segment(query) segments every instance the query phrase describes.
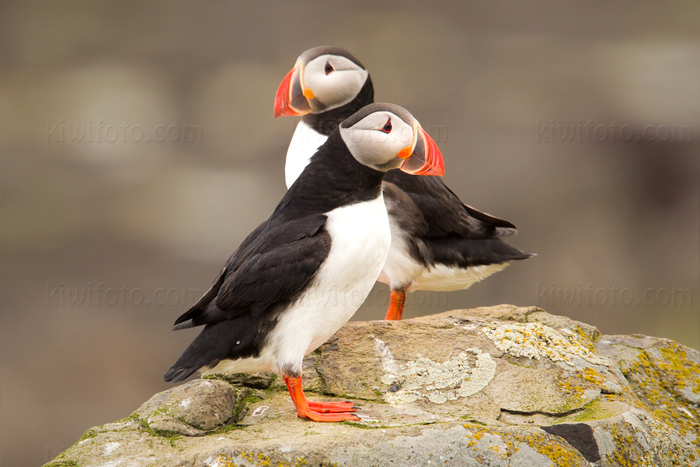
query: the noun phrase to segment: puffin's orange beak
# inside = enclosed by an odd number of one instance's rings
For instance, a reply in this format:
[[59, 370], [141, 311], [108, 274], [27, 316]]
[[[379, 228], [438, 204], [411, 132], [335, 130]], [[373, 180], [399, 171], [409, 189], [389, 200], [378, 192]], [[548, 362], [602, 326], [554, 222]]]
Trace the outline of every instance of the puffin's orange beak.
[[[435, 141], [417, 124], [414, 131], [414, 147], [410, 154], [405, 154], [406, 158], [399, 169], [413, 175], [426, 175], [443, 176], [445, 171], [443, 157]], [[398, 157], [403, 157], [400, 153]]]
[[303, 65], [297, 63], [293, 69], [287, 74], [280, 84], [275, 97], [274, 111], [275, 117], [284, 116], [297, 116], [306, 115], [312, 111], [307, 98], [303, 84]]

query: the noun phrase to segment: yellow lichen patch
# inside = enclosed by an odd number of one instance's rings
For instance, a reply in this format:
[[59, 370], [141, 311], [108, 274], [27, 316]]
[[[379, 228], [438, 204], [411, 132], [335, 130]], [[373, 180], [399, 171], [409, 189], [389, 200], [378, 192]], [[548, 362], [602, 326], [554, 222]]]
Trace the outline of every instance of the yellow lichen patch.
[[610, 367], [612, 365], [609, 360], [596, 354], [585, 345], [583, 345], [577, 334], [567, 329], [557, 330], [549, 326], [538, 323], [509, 323], [505, 324], [493, 324], [482, 328], [483, 332], [490, 338], [499, 349], [515, 357], [525, 357], [533, 359], [538, 359], [545, 357], [556, 362], [560, 361], [574, 366], [574, 358], [578, 357], [592, 364]]
[[610, 432], [615, 442], [615, 450], [606, 456], [608, 461], [614, 464], [624, 467], [633, 467], [632, 459], [636, 457], [632, 451], [632, 447], [634, 442], [632, 438], [629, 434], [622, 434], [614, 424], [611, 428]]
[[700, 369], [697, 364], [688, 359], [685, 350], [676, 344], [669, 342], [667, 347], [662, 347], [658, 349], [640, 350], [636, 360], [622, 367], [623, 373], [634, 389], [635, 394], [644, 405], [644, 409], [650, 411], [656, 419], [676, 429], [683, 436], [695, 437], [690, 439], [700, 454], [700, 422], [699, 418], [700, 414], [696, 405], [691, 403], [681, 396], [683, 390], [695, 390], [696, 386], [700, 377]]
[[679, 444], [669, 439], [670, 434], [667, 426], [660, 422], [648, 417], [641, 412], [637, 415], [628, 412], [624, 416], [626, 423], [622, 425], [612, 425], [609, 431], [615, 447], [613, 451], [605, 454], [603, 458], [613, 465], [619, 465], [625, 467], [655, 467], [659, 465], [678, 466], [696, 465], [698, 458], [688, 451], [681, 448]]
[[605, 380], [601, 374], [596, 370], [587, 366], [586, 368], [579, 370], [579, 372], [582, 378], [583, 379], [597, 386], [602, 386], [605, 382]]
[[541, 433], [535, 432], [523, 435], [516, 432], [500, 433], [508, 449], [508, 455], [512, 456], [524, 445], [528, 446], [549, 459], [558, 467], [574, 467], [584, 465], [588, 465], [588, 463], [579, 452], [565, 444], [560, 443], [557, 437]]
[[215, 463], [209, 464], [213, 467], [215, 466], [222, 467], [238, 467], [238, 465], [232, 461], [234, 460], [229, 456], [219, 455], [217, 460]]
[[569, 395], [577, 397], [582, 397], [584, 394], [584, 389], [581, 385], [573, 384], [570, 379], [557, 379], [556, 382], [558, 388], [563, 392]]
[[567, 467], [580, 465], [580, 458], [575, 454], [573, 450], [566, 449], [559, 444], [554, 443], [543, 435], [528, 435], [522, 437], [522, 441], [532, 447], [538, 452], [551, 460], [559, 467]]
[[595, 353], [596, 351], [594, 343], [600, 335], [596, 329], [591, 337], [581, 326], [573, 326], [573, 331], [580, 337], [579, 342], [586, 347], [592, 352]]
[[[249, 463], [259, 467], [300, 467], [307, 466], [308, 462], [302, 457], [296, 459], [293, 464], [284, 461], [278, 462], [273, 461], [267, 456], [261, 453], [243, 452], [239, 452], [238, 455], [239, 456]], [[217, 460], [205, 465], [212, 467], [239, 467], [239, 465], [235, 463], [233, 458], [230, 456], [219, 455]]]
[[[520, 434], [514, 431], [496, 431], [486, 428], [469, 424], [464, 425], [470, 437], [468, 447], [475, 449], [484, 448], [493, 454], [503, 459], [511, 457], [525, 444], [548, 458], [559, 467], [575, 467], [589, 464], [575, 449], [568, 449], [568, 446], [557, 441], [557, 437], [541, 433], [534, 432], [526, 435]], [[500, 438], [501, 446], [494, 445], [484, 446], [479, 442], [488, 434], [495, 435]]]
[[669, 342], [669, 346], [660, 348], [659, 350], [663, 358], [657, 362], [657, 366], [666, 373], [672, 376], [675, 381], [674, 382], [678, 389], [682, 389], [689, 387], [694, 393], [700, 393], [700, 366], [689, 359], [685, 348], [673, 342]]
[[486, 429], [481, 427], [468, 424], [463, 424], [464, 428], [467, 429], [470, 434], [470, 438], [469, 440], [468, 447], [476, 447], [478, 443], [483, 437], [487, 433]]

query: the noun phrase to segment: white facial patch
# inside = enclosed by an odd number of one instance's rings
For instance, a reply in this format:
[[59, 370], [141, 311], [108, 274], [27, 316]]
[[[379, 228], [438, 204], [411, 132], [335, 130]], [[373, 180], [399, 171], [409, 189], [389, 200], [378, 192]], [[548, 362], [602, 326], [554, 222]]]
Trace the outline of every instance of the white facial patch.
[[413, 127], [392, 112], [386, 111], [379, 111], [371, 114], [348, 128], [340, 127], [340, 134], [350, 152], [360, 163], [372, 167], [383, 167], [389, 164], [398, 167], [402, 161], [398, 157], [399, 152], [413, 144]]
[[318, 113], [340, 107], [352, 101], [359, 93], [367, 80], [368, 72], [350, 60], [344, 57], [326, 54], [309, 61], [304, 68], [304, 87], [312, 92], [314, 96], [310, 103], [314, 113]]

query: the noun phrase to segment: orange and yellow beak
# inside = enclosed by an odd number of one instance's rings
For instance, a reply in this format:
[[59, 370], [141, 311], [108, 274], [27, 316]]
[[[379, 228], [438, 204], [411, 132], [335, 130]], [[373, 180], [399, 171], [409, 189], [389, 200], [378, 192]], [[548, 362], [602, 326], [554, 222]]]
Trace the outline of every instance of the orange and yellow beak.
[[399, 153], [399, 157], [405, 159], [399, 169], [413, 175], [426, 175], [443, 176], [445, 171], [443, 157], [436, 143], [417, 123], [414, 127], [414, 140], [412, 148], [405, 148]]
[[274, 112], [275, 117], [284, 116], [300, 116], [305, 115], [311, 112], [311, 107], [309, 103], [309, 99], [313, 99], [313, 94], [310, 89], [305, 89], [303, 81], [303, 64], [297, 63], [293, 69], [287, 74], [280, 84], [275, 97]]

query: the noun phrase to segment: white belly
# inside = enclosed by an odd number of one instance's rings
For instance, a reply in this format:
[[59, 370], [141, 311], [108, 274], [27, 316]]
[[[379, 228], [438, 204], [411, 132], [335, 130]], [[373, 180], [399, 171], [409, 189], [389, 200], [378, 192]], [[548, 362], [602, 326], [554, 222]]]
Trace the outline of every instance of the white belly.
[[327, 140], [327, 136], [320, 134], [307, 125], [302, 121], [297, 126], [287, 152], [285, 168], [285, 181], [288, 188], [290, 187], [303, 171], [310, 159], [316, 152], [319, 147]]
[[317, 348], [326, 341], [351, 318], [368, 296], [386, 260], [391, 240], [387, 213], [382, 196], [374, 200], [336, 209], [327, 214], [326, 228], [332, 237], [331, 249], [328, 256], [321, 266], [312, 284], [300, 298], [281, 314], [281, 318], [269, 337], [267, 344], [259, 358], [221, 362], [212, 372], [245, 372], [274, 370], [283, 373], [300, 373], [303, 357]]
[[428, 269], [423, 269], [422, 273], [413, 282], [410, 288], [412, 290], [447, 291], [451, 291], [462, 290], [468, 288], [475, 283], [505, 268], [510, 263], [501, 263], [489, 265], [475, 266], [465, 268], [453, 267], [442, 265], [437, 265]]
[[424, 266], [413, 259], [410, 254], [408, 242], [405, 235], [395, 222], [390, 218], [390, 224], [392, 241], [385, 265], [378, 279], [380, 282], [388, 284], [393, 288], [400, 288], [409, 287], [413, 282], [424, 270]]

